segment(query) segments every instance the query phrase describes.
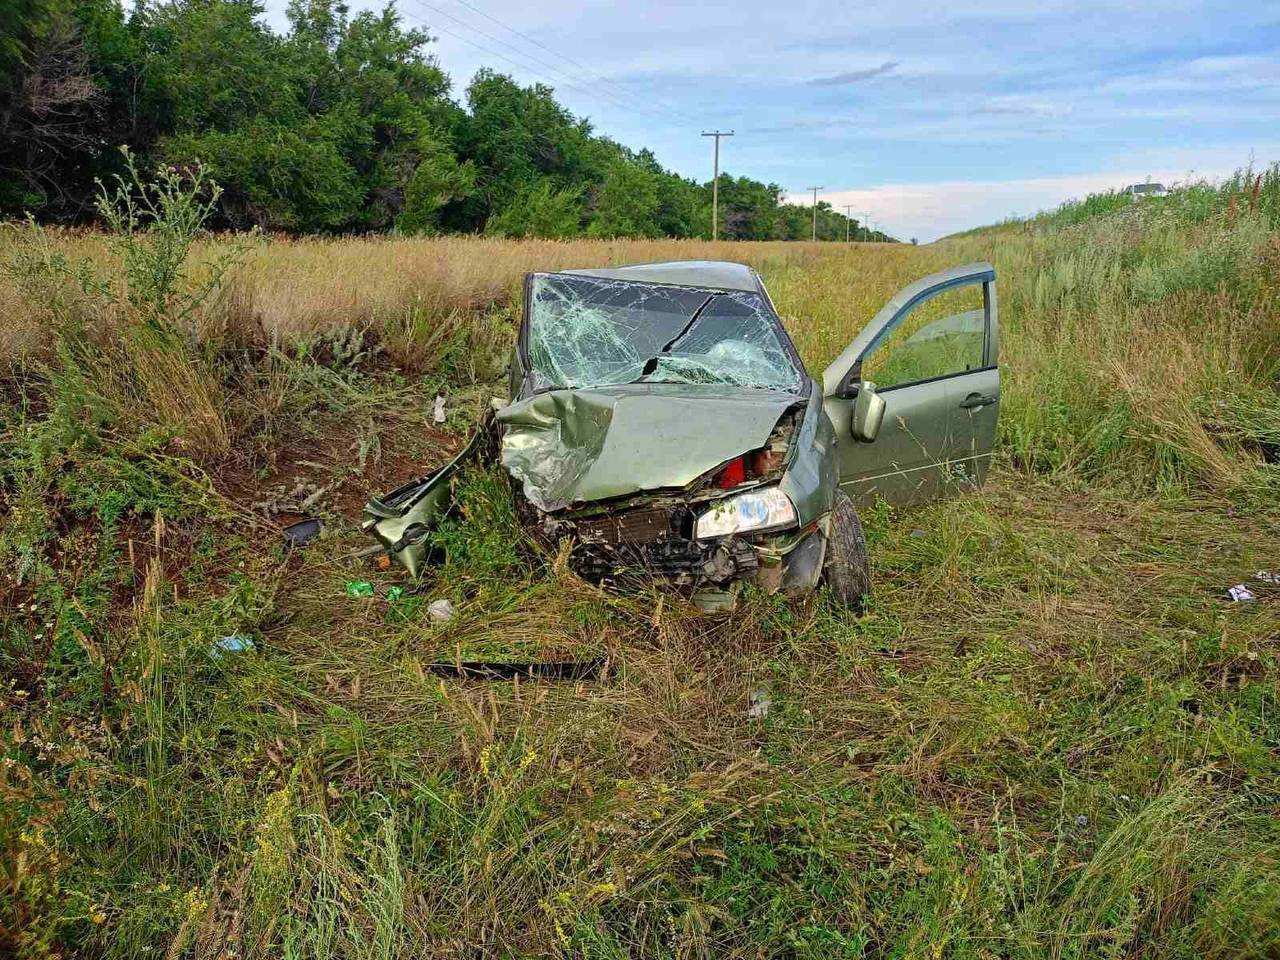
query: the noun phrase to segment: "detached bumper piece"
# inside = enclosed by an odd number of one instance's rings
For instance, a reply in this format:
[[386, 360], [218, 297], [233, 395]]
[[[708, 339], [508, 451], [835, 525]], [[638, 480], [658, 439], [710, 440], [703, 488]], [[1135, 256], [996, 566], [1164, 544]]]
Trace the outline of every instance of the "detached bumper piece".
[[541, 679], [573, 682], [598, 679], [607, 664], [603, 657], [586, 661], [527, 662], [485, 661], [466, 661], [455, 663], [433, 663], [427, 667], [434, 675], [451, 678], [501, 681], [520, 679]]
[[461, 466], [469, 460], [491, 458], [494, 441], [492, 414], [488, 414], [461, 453], [434, 473], [404, 485], [381, 498], [371, 498], [364, 507], [361, 529], [378, 541], [387, 552], [405, 567], [411, 576], [416, 578], [427, 561], [430, 550], [428, 540], [433, 527], [453, 506], [452, 483]]

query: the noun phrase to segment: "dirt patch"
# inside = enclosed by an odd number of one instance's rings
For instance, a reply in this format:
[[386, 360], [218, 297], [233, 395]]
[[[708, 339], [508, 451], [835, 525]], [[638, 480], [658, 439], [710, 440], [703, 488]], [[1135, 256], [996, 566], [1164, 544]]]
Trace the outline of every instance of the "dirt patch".
[[[380, 424], [375, 444], [369, 444], [353, 419], [334, 416], [298, 429], [282, 443], [274, 445], [261, 460], [242, 458], [230, 462], [214, 476], [218, 492], [248, 508], [286, 524], [310, 515], [335, 514], [355, 521], [371, 494], [384, 492], [441, 466], [461, 449], [467, 438], [419, 421], [393, 419]], [[365, 447], [364, 462], [361, 466], [361, 445]]]

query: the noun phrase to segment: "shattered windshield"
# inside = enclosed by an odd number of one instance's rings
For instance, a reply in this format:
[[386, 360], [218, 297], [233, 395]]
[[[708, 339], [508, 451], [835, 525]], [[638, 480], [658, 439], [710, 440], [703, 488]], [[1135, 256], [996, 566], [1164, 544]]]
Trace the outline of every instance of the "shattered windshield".
[[570, 275], [538, 275], [533, 278], [527, 353], [537, 389], [574, 388], [639, 383], [729, 384], [743, 387], [794, 391], [800, 385], [801, 375], [781, 341], [770, 309], [759, 294], [742, 291], [723, 292]]

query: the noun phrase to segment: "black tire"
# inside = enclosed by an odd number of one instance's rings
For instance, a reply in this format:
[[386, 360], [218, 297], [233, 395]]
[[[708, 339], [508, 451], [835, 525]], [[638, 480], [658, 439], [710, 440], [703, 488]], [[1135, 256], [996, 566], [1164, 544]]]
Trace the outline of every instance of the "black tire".
[[853, 502], [843, 491], [836, 491], [823, 567], [823, 577], [834, 598], [848, 608], [862, 610], [871, 588], [870, 565], [864, 533]]

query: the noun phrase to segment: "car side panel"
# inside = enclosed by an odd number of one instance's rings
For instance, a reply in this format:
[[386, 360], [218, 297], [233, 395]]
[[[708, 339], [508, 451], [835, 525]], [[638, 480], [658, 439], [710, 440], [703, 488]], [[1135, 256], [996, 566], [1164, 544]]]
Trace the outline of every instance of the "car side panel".
[[[975, 485], [980, 485], [985, 481], [989, 468], [996, 437], [1000, 403], [1000, 374], [997, 366], [956, 377], [956, 400], [952, 416], [955, 445], [952, 455], [955, 463], [954, 473]], [[972, 402], [984, 399], [992, 401], [979, 406], [972, 406]]]
[[866, 505], [878, 497], [897, 504], [919, 503], [937, 497], [944, 489], [948, 452], [955, 447], [951, 412], [955, 402], [952, 378], [891, 388], [880, 393], [887, 406], [879, 435], [872, 445], [852, 438], [850, 425], [853, 403], [839, 398], [827, 398], [826, 407], [837, 437], [837, 459], [841, 486], [858, 505]]

